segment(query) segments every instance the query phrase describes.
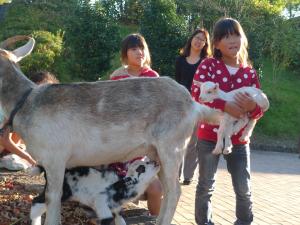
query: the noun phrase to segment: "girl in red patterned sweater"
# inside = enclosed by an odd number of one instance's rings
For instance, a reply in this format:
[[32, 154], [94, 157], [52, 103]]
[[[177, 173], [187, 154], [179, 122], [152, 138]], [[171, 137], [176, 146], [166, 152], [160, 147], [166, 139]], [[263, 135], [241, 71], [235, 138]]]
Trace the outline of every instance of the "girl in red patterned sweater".
[[[157, 72], [151, 69], [150, 65], [151, 61], [150, 55], [147, 44], [143, 36], [139, 34], [130, 34], [122, 41], [121, 54], [121, 59], [123, 66], [118, 69], [111, 74], [110, 79], [115, 80], [132, 78], [143, 77], [157, 77], [159, 76]], [[144, 196], [141, 197], [148, 201], [147, 202], [148, 208], [151, 215], [157, 216], [159, 213], [161, 203], [162, 195], [162, 189], [160, 181], [156, 178], [149, 186], [146, 190]], [[113, 168], [121, 175], [126, 175], [127, 169], [127, 163], [114, 163], [109, 166]], [[141, 160], [142, 157], [131, 160]]]
[[[245, 86], [249, 86], [260, 87], [257, 76], [255, 71], [248, 62], [247, 44], [247, 39], [239, 22], [231, 18], [223, 18], [216, 23], [214, 29], [212, 42], [213, 58], [208, 58], [202, 61], [195, 73], [191, 91], [194, 100], [199, 102], [200, 86], [200, 82], [210, 81], [218, 83], [220, 88], [226, 92]], [[215, 177], [219, 160], [219, 155], [214, 155], [211, 153], [215, 146], [217, 139], [217, 132], [218, 126], [214, 126], [203, 123], [199, 125], [198, 134], [198, 142], [197, 146], [199, 159], [199, 178], [196, 192], [195, 213], [195, 218], [198, 225], [212, 225], [212, 208], [210, 199], [214, 190]], [[249, 143], [239, 141], [242, 131], [232, 137], [233, 149], [231, 154], [224, 156], [227, 163], [227, 168], [232, 177], [232, 181], [236, 197], [236, 218], [235, 225], [248, 225], [252, 223], [253, 219], [250, 183], [250, 152]], [[248, 95], [244, 94], [237, 94], [234, 102], [226, 102], [220, 99], [217, 99], [207, 105], [227, 113], [234, 117], [238, 118], [245, 114], [254, 119], [259, 119], [263, 114], [261, 109]]]

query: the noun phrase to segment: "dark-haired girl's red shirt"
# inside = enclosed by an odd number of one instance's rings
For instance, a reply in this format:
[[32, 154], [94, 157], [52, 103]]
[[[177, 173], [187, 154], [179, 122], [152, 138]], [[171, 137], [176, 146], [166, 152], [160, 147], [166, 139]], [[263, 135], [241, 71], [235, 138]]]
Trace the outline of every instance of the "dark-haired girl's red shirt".
[[[192, 98], [198, 102], [199, 102], [200, 88], [200, 83], [202, 82], [211, 81], [219, 84], [219, 88], [224, 91], [227, 92], [246, 86], [252, 86], [260, 89], [260, 86], [256, 72], [253, 68], [249, 67], [245, 67], [241, 66], [235, 74], [231, 75], [230, 74], [223, 61], [213, 58], [208, 58], [204, 59], [198, 67], [195, 74], [191, 89]], [[200, 123], [198, 127], [198, 138], [204, 140], [212, 141], [217, 142], [217, 136], [218, 126], [215, 126], [204, 123]], [[225, 101], [221, 99], [217, 99], [210, 103], [204, 103], [210, 107], [218, 109], [224, 112]], [[263, 114], [262, 109], [257, 105], [255, 109], [249, 116], [254, 119], [259, 119]], [[245, 144], [248, 142], [242, 142], [238, 140], [241, 136], [243, 129], [237, 134], [232, 136], [232, 144]]]
[[[134, 75], [129, 74], [126, 67], [121, 67], [112, 73], [110, 77], [111, 80], [118, 80], [128, 78], [136, 78], [137, 76], [132, 76]], [[143, 68], [140, 74], [139, 73], [138, 77], [159, 77], [158, 73], [150, 68], [148, 67], [144, 68]]]

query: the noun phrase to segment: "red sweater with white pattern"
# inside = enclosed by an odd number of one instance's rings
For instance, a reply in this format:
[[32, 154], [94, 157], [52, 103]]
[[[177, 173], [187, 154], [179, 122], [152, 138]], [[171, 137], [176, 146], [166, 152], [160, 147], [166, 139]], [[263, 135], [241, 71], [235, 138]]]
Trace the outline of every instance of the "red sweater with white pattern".
[[[199, 98], [200, 92], [199, 82], [211, 81], [219, 84], [219, 88], [224, 91], [227, 92], [240, 88], [244, 86], [252, 86], [260, 89], [260, 86], [257, 75], [255, 70], [249, 67], [243, 67], [242, 65], [234, 75], [230, 75], [226, 66], [222, 60], [218, 60], [214, 58], [207, 58], [201, 62], [196, 71], [192, 85], [191, 92], [193, 99], [199, 102]], [[215, 143], [217, 140], [217, 134], [218, 126], [215, 126], [204, 123], [200, 123], [198, 130], [198, 138], [202, 140], [214, 141]], [[210, 103], [205, 103], [207, 106], [218, 109], [224, 112], [225, 101], [221, 99], [216, 99]], [[262, 109], [257, 105], [254, 111], [250, 113], [250, 118], [259, 119], [263, 114]], [[243, 129], [237, 134], [232, 136], [231, 140], [233, 144], [245, 144], [248, 142], [243, 142], [239, 141], [239, 137], [241, 136]]]

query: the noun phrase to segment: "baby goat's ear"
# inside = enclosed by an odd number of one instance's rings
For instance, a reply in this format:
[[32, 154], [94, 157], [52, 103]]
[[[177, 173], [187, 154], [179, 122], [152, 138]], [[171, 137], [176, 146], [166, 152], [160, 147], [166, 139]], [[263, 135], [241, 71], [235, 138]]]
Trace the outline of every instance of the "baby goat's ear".
[[217, 83], [215, 83], [214, 90], [215, 92], [218, 88], [219, 90], [219, 84]]

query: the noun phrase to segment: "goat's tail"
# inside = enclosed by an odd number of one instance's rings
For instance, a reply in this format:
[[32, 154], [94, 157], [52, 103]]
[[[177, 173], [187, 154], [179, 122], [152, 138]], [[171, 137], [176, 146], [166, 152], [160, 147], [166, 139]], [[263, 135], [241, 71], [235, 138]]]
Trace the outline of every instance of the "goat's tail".
[[209, 107], [203, 104], [197, 103], [199, 102], [194, 101], [194, 107], [197, 113], [197, 117], [198, 121], [199, 121], [215, 125], [218, 125], [220, 121], [221, 116], [221, 112], [220, 112], [217, 110]]
[[29, 168], [28, 170], [28, 174], [32, 176], [37, 176], [46, 171], [45, 170], [42, 166], [37, 165], [37, 166]]

